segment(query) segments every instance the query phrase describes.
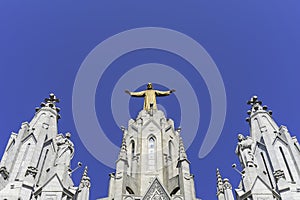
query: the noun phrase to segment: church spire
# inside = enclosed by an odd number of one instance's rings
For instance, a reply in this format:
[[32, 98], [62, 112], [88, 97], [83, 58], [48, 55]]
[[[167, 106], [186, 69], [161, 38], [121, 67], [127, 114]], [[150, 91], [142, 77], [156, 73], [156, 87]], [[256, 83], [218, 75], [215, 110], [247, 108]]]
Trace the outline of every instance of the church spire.
[[[50, 196], [58, 197], [62, 196], [78, 200], [88, 200], [85, 198], [76, 199], [76, 193], [77, 187], [75, 187], [70, 175], [70, 163], [74, 153], [74, 146], [70, 139], [70, 135], [68, 132], [66, 135], [58, 134], [58, 122], [60, 109], [55, 105], [60, 101], [55, 95], [51, 93], [48, 98], [45, 98], [40, 107], [36, 109], [36, 113], [30, 122], [24, 122], [18, 132], [12, 134], [5, 152], [1, 160], [0, 169], [0, 199], [17, 199], [20, 197], [25, 200], [38, 199], [46, 199]], [[82, 181], [89, 181], [86, 171], [83, 177]], [[52, 185], [56, 186], [54, 190], [50, 189]], [[17, 185], [16, 188], [11, 186]]]
[[300, 164], [299, 160], [299, 149], [295, 143], [297, 140], [292, 138], [286, 127], [277, 125], [272, 116], [272, 111], [266, 106], [262, 106], [262, 102], [258, 100], [258, 96], [254, 96], [247, 102], [252, 108], [247, 112], [249, 116], [247, 120], [250, 126], [250, 136], [244, 136], [240, 134], [238, 135], [239, 141], [236, 150], [243, 169], [243, 176], [239, 188], [235, 190], [239, 200], [247, 194], [251, 195], [261, 193], [264, 189], [264, 196], [257, 195], [257, 198], [265, 198], [269, 196], [268, 198], [292, 199], [295, 197], [299, 198], [299, 195], [293, 192], [290, 188], [299, 183], [295, 179], [299, 180], [299, 175], [298, 173]]
[[135, 120], [130, 119], [128, 123], [128, 127], [120, 127], [123, 132], [123, 137], [118, 159], [116, 162], [116, 172], [110, 175], [110, 181], [108, 197], [100, 200], [112, 199], [116, 200], [131, 199], [177, 199], [196, 200], [194, 181], [194, 177], [190, 171], [190, 162], [188, 161], [186, 153], [180, 133], [180, 128], [174, 129], [174, 123], [172, 119], [167, 119], [163, 111], [157, 109], [156, 100], [156, 96], [167, 96], [175, 90], [165, 91], [154, 90], [150, 83], [146, 91], [134, 92], [126, 91], [129, 95], [139, 97], [144, 97], [144, 109], [140, 111]]
[[254, 96], [246, 103], [252, 107], [247, 112], [249, 116], [246, 119], [250, 126], [251, 137], [255, 140], [253, 141], [260, 141], [261, 138], [264, 133], [268, 132], [268, 134], [274, 135], [274, 131], [278, 131], [278, 126], [274, 120], [273, 119], [272, 114], [272, 110], [269, 110], [267, 105], [262, 106], [262, 101], [258, 100], [258, 96]]

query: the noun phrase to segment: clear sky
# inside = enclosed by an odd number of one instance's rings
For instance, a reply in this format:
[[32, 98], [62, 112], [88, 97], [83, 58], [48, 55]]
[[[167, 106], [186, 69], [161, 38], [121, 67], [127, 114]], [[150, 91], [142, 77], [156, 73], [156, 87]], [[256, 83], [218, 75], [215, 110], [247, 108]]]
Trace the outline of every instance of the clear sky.
[[[237, 134], [240, 132], [249, 135], [249, 127], [245, 120], [247, 107], [246, 102], [254, 93], [273, 110], [274, 119], [280, 124], [287, 125], [292, 135], [299, 136], [300, 128], [298, 117], [300, 94], [299, 68], [300, 64], [300, 2], [296, 0], [287, 1], [271, 0], [262, 1], [256, 0], [248, 1], [226, 0], [222, 1], [210, 0], [202, 0], [185, 2], [181, 1], [69, 1], [54, 1], [0, 1], [0, 89], [1, 93], [0, 132], [0, 151], [2, 155], [11, 131], [17, 132], [22, 122], [31, 120], [34, 114], [34, 109], [52, 91], [61, 99], [60, 105], [62, 118], [59, 122], [59, 133], [71, 132], [76, 151], [72, 165], [74, 169], [78, 160], [89, 167], [89, 174], [92, 180], [91, 199], [107, 196], [109, 174], [115, 170], [104, 165], [89, 152], [81, 140], [77, 129], [73, 118], [72, 101], [73, 87], [78, 70], [86, 57], [101, 42], [114, 35], [130, 29], [145, 27], [162, 27], [180, 32], [192, 38], [203, 46], [218, 68], [225, 86], [227, 105], [225, 123], [217, 144], [207, 156], [200, 159], [198, 153], [210, 123], [213, 125], [218, 122], [210, 122], [212, 114], [212, 102], [210, 98], [210, 91], [204, 78], [187, 61], [172, 53], [156, 49], [142, 49], [130, 52], [115, 59], [106, 69], [96, 87], [95, 108], [99, 123], [106, 135], [113, 144], [120, 146], [122, 134], [113, 115], [112, 92], [120, 78], [135, 66], [150, 63], [159, 63], [169, 66], [185, 77], [196, 95], [201, 117], [199, 122], [192, 117], [194, 113], [183, 115], [180, 109], [187, 107], [184, 103], [190, 96], [179, 96], [181, 88], [176, 88], [171, 84], [164, 85], [164, 80], [156, 81], [155, 87], [162, 89], [173, 88], [177, 89], [174, 95], [157, 100], [167, 113], [167, 117], [173, 119], [176, 127], [181, 126], [180, 117], [190, 118], [191, 124], [200, 125], [195, 133], [184, 132], [189, 127], [182, 127], [182, 134], [185, 140], [191, 135], [196, 135], [187, 151], [195, 181], [197, 196], [205, 200], [216, 199], [216, 167], [220, 168], [223, 177], [229, 178], [233, 186], [237, 187], [240, 177], [231, 167], [232, 163], [239, 163], [234, 151], [237, 143]], [[148, 79], [142, 76], [136, 76], [132, 83], [139, 82], [133, 88], [123, 84], [117, 88], [123, 92], [126, 89], [135, 90], [144, 88], [142, 81], [148, 82]], [[135, 118], [143, 103], [141, 99], [129, 99], [130, 117]], [[116, 44], [104, 55], [99, 54], [99, 60], [105, 60], [107, 55], [111, 55], [115, 48], [122, 48], [121, 44]], [[83, 168], [73, 174], [76, 185], [79, 181]], [[99, 133], [93, 133], [98, 146], [105, 146], [101, 140], [97, 141]], [[166, 79], [171, 80], [172, 73], [166, 73]], [[175, 85], [182, 80], [173, 80]], [[116, 102], [124, 102], [121, 97]], [[99, 69], [106, 67], [99, 64]], [[83, 110], [87, 105], [80, 106]], [[127, 95], [124, 101], [128, 100]]]

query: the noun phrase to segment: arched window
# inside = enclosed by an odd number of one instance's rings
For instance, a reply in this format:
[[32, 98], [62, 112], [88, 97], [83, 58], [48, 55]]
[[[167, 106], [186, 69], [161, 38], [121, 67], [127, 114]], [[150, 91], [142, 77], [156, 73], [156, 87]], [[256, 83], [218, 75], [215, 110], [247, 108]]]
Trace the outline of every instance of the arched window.
[[132, 158], [134, 156], [135, 152], [135, 143], [132, 139], [131, 144], [131, 150]]
[[173, 145], [171, 140], [170, 140], [168, 145], [169, 151], [169, 158], [172, 159], [173, 155], [173, 149], [172, 145]]
[[155, 139], [152, 137], [150, 137], [148, 141], [148, 166], [150, 171], [156, 170], [155, 169], [156, 163], [155, 150], [156, 146], [155, 143]]
[[168, 145], [168, 166], [167, 170], [168, 168], [168, 173], [169, 177], [173, 177], [174, 175], [174, 160], [176, 160], [176, 158], [174, 156], [174, 145], [172, 141], [173, 140], [169, 140]]
[[135, 160], [134, 159], [136, 151], [135, 142], [134, 140], [131, 140], [130, 144], [129, 148], [130, 146], [129, 153], [130, 151], [129, 163], [130, 173], [131, 177], [136, 171], [134, 170], [136, 170], [134, 166], [135, 166], [134, 164]]

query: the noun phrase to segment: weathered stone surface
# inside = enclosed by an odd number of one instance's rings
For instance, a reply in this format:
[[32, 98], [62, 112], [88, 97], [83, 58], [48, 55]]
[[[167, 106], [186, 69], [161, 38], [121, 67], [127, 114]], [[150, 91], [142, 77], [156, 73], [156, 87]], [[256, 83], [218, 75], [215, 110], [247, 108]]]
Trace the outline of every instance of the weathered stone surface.
[[41, 108], [36, 109], [36, 113], [30, 123], [24, 122], [21, 127], [18, 134], [12, 132], [0, 164], [0, 199], [15, 200], [19, 199], [26, 200], [43, 200], [47, 199], [64, 200], [89, 200], [89, 179], [85, 171], [80, 189], [74, 186], [73, 182], [70, 176], [70, 162], [74, 153], [74, 146], [70, 139], [70, 134], [63, 135], [57, 133], [57, 122], [59, 118], [59, 108], [55, 106], [59, 101], [54, 94], [50, 94], [49, 98], [45, 98], [45, 103], [41, 103]]
[[196, 200], [193, 175], [190, 174], [189, 163], [180, 134], [180, 129], [175, 129], [172, 119], [167, 119], [162, 111], [153, 109], [154, 110], [142, 110], [134, 121], [129, 119], [128, 128], [121, 128], [124, 134], [119, 157], [116, 164], [116, 173], [110, 176], [110, 183], [109, 196], [100, 200], [111, 199], [117, 200], [130, 199], [147, 199], [152, 200], [179, 199]]
[[[272, 112], [268, 111], [266, 106], [262, 106], [262, 102], [254, 95], [248, 103], [252, 108], [247, 112], [249, 115], [248, 120], [250, 127], [250, 136], [246, 137], [239, 135], [239, 139], [236, 152], [240, 160], [242, 168], [242, 179], [239, 186], [236, 190], [235, 188], [237, 200], [246, 200], [250, 199], [257, 200], [272, 200], [276, 199], [285, 200], [296, 200], [300, 199], [300, 155], [299, 144], [296, 137], [292, 137], [285, 126], [278, 126], [272, 116]], [[232, 200], [233, 197], [228, 198], [220, 191], [220, 182], [218, 185], [218, 200]]]

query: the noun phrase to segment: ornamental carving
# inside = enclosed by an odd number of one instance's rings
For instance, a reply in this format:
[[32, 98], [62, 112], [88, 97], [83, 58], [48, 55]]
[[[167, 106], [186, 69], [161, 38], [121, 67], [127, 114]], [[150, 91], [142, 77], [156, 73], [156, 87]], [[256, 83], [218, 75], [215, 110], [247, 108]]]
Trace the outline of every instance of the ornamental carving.
[[285, 175], [283, 170], [275, 170], [277, 171], [273, 172], [274, 177], [276, 181], [277, 183], [280, 178], [281, 178], [285, 179]]
[[34, 179], [38, 171], [38, 169], [34, 167], [30, 166], [27, 168], [27, 170], [25, 176], [31, 175], [32, 177], [33, 175]]
[[9, 175], [9, 173], [6, 168], [5, 166], [1, 167], [0, 168], [0, 174], [3, 176], [4, 180], [8, 179]]
[[162, 186], [157, 179], [155, 179], [148, 191], [144, 197], [143, 200], [171, 200], [170, 198]]

